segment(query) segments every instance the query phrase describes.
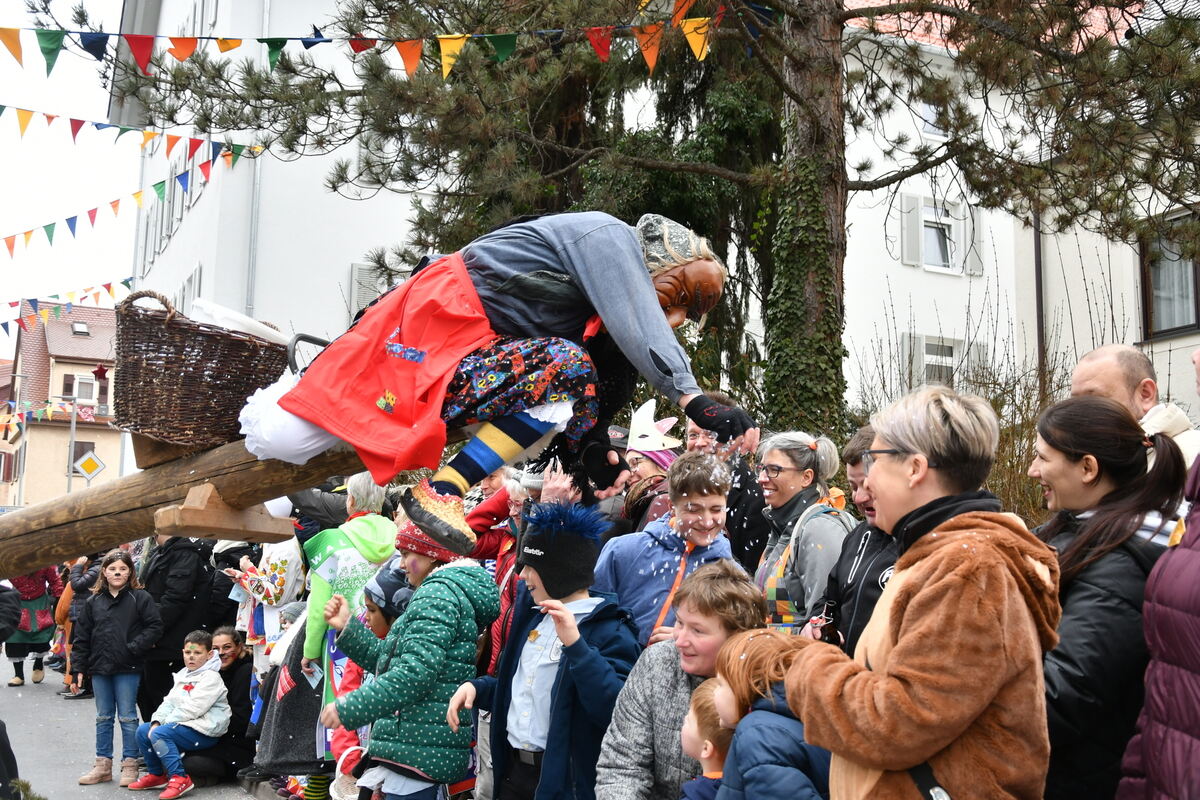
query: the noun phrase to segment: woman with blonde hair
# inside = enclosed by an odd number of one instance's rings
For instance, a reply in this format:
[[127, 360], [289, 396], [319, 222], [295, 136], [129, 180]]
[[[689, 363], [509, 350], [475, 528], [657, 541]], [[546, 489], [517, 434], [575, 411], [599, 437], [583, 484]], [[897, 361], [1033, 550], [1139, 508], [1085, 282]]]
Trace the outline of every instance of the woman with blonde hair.
[[875, 437], [863, 456], [865, 482], [875, 501], [876, 526], [896, 539], [900, 558], [851, 657], [834, 645], [805, 639], [786, 679], [788, 704], [804, 724], [806, 741], [831, 751], [830, 795], [831, 799], [936, 797], [938, 788], [952, 797], [1041, 799], [1050, 760], [1042, 656], [1055, 645], [1059, 619], [1058, 564], [1052, 549], [1035, 537], [1015, 515], [1000, 513], [1000, 501], [980, 488], [993, 465], [1000, 432], [996, 416], [987, 400], [931, 385], [900, 399], [871, 419]]

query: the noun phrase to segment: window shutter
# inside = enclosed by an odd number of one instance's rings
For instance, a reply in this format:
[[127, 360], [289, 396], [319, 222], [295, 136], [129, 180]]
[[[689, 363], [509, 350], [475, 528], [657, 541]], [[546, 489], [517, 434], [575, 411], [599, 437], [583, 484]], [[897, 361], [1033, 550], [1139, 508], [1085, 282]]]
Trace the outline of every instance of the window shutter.
[[901, 232], [901, 260], [904, 265], [917, 267], [922, 264], [922, 252], [923, 222], [922, 218], [923, 202], [921, 197], [902, 193], [900, 198]]
[[984, 273], [983, 256], [983, 211], [976, 206], [970, 205], [968, 219], [970, 227], [968, 243], [968, 250], [966, 254], [965, 267], [966, 274], [972, 276], [980, 276]]
[[900, 357], [901, 383], [905, 391], [910, 391], [925, 383], [924, 367], [925, 363], [924, 349], [925, 345], [925, 336], [905, 332], [900, 335]]
[[65, 375], [63, 379], [63, 387], [62, 394], [65, 396], [74, 396], [74, 375]]

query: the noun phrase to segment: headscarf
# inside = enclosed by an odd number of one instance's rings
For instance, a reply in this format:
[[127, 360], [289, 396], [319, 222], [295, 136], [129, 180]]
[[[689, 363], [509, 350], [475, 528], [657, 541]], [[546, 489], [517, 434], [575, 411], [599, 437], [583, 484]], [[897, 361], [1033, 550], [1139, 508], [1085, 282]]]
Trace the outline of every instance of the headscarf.
[[712, 250], [707, 240], [684, 226], [658, 214], [645, 214], [639, 220], [636, 229], [642, 248], [647, 268], [652, 276], [672, 268], [701, 259], [706, 259], [722, 264]]

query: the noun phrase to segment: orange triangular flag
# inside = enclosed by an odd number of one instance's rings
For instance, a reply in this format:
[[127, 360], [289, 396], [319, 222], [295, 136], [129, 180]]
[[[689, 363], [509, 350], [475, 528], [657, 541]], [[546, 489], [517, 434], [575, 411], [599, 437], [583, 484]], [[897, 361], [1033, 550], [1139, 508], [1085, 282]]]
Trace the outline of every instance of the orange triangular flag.
[[447, 78], [451, 71], [469, 35], [441, 35], [437, 37], [440, 49], [443, 78]]
[[143, 191], [139, 191], [132, 194], [132, 196], [135, 200], [136, 203], [139, 208], [143, 208]]
[[419, 39], [397, 41], [395, 44], [396, 49], [402, 57], [406, 72], [410, 78], [415, 73], [419, 65], [423, 44], [423, 40]]
[[198, 39], [194, 37], [168, 37], [173, 46], [166, 51], [175, 57], [180, 62], [186, 61], [193, 53], [196, 49], [198, 44]]
[[24, 242], [26, 247], [28, 247], [32, 238], [34, 232], [32, 229], [24, 232]]
[[36, 328], [37, 314], [30, 314], [25, 317], [27, 326], [31, 328]]
[[120, 199], [116, 199], [110, 203], [115, 216], [119, 214], [119, 209]]
[[96, 291], [91, 294], [91, 297], [94, 303], [98, 304], [100, 295], [100, 292]]
[[30, 110], [17, 108], [16, 111], [18, 118], [20, 134], [22, 138], [32, 118], [34, 112]]
[[23, 66], [22, 55], [22, 49], [19, 36], [20, 30], [16, 28], [0, 28], [0, 39], [6, 46], [9, 51], [19, 64]]
[[206, 161], [198, 165], [199, 168], [204, 178], [205, 182], [209, 182], [210, 178], [212, 162], [211, 161]]
[[220, 154], [225, 163], [227, 167], [232, 168], [232, 160], [233, 154], [231, 150], [226, 150]]
[[662, 40], [663, 23], [659, 22], [648, 25], [633, 27], [632, 30], [638, 42], [639, 47], [652, 75]]
[[677, 27], [696, 0], [675, 0], [673, 14], [672, 12], [671, 27]]
[[159, 133], [155, 131], [150, 131], [146, 130], [148, 131], [143, 131], [143, 141], [141, 145], [142, 149], [144, 149], [148, 143], [159, 135]]
[[10, 255], [10, 258], [14, 256], [14, 252], [16, 235], [11, 235], [13, 236], [5, 237], [4, 241]]
[[690, 18], [682, 20], [680, 24], [681, 29], [696, 59], [701, 62], [706, 58], [709, 44], [709, 33], [711, 29], [711, 18]]
[[240, 46], [242, 42], [242, 39], [221, 38], [216, 39], [219, 51], [223, 53], [227, 52]]
[[182, 137], [178, 135], [166, 134], [166, 140], [167, 144], [166, 149], [166, 155], [169, 157], [174, 146], [179, 142]]
[[58, 116], [42, 112], [45, 117], [48, 125], [52, 123]]

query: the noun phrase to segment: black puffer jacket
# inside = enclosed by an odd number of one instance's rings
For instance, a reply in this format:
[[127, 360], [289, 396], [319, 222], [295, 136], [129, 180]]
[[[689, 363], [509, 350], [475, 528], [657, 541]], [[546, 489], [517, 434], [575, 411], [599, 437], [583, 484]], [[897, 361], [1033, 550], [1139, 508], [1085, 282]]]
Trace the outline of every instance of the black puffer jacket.
[[106, 675], [141, 671], [148, 653], [162, 635], [162, 624], [158, 610], [150, 595], [144, 591], [125, 588], [114, 597], [109, 591], [89, 594], [75, 626], [75, 639], [71, 655], [72, 669], [75, 673]]
[[834, 603], [831, 613], [837, 628], [844, 638], [842, 649], [852, 657], [857, 642], [871, 616], [876, 603], [892, 574], [899, 551], [895, 538], [862, 521], [844, 540], [839, 559], [830, 573], [824, 596], [812, 607], [820, 612], [825, 603]]
[[73, 594], [69, 610], [69, 619], [73, 622], [77, 620], [85, 604], [91, 596], [91, 590], [95, 585], [99, 577], [101, 564], [104, 554], [94, 554], [85, 565], [72, 565], [69, 575], [69, 579]]
[[15, 633], [20, 621], [21, 613], [21, 604], [19, 592], [10, 586], [0, 586], [0, 643], [2, 643]]
[[[1143, 700], [1143, 676], [1149, 660], [1143, 633], [1142, 610], [1146, 579], [1165, 548], [1135, 537], [1086, 568], [1073, 580], [1060, 588], [1062, 618], [1058, 630], [1060, 644], [1043, 658], [1051, 755], [1045, 796], [1048, 800], [1113, 797], [1120, 777], [1120, 766], [1125, 746], [1133, 734]], [[1077, 535], [1081, 521], [1073, 519], [1049, 543], [1062, 554]]]
[[731, 462], [732, 472], [732, 484], [727, 499], [726, 535], [730, 542], [733, 556], [750, 575], [754, 575], [771, 531], [770, 525], [762, 513], [765, 506], [763, 495], [755, 474], [744, 458], [738, 457]]
[[206, 549], [202, 544], [187, 538], [171, 538], [154, 549], [143, 568], [140, 582], [156, 603], [162, 622], [161, 637], [146, 657], [152, 661], [170, 661], [179, 659], [184, 637], [190, 632], [202, 628], [207, 618], [211, 570]]

